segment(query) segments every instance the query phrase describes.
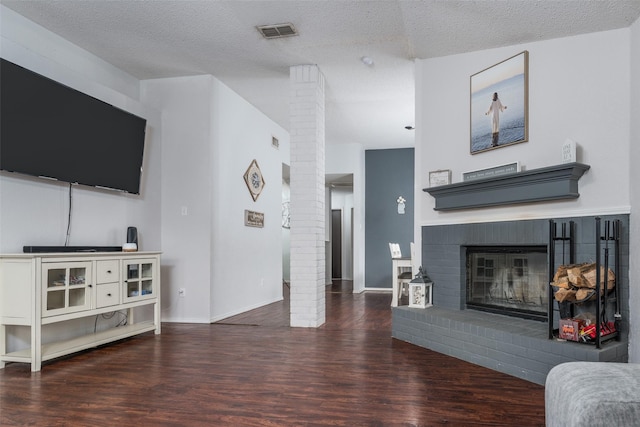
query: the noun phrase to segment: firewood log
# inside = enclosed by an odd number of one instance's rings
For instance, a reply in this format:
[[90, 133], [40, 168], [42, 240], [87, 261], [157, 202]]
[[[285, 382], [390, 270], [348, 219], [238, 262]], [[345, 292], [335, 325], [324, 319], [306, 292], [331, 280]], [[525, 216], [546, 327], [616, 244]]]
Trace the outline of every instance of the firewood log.
[[579, 264], [567, 269], [567, 274], [570, 282], [578, 287], [582, 287], [586, 286], [584, 282], [583, 274], [593, 268], [592, 263], [582, 263], [584, 264]]
[[[596, 272], [595, 263], [586, 263], [574, 266], [571, 266], [566, 269], [568, 280], [574, 286], [579, 288], [584, 287], [594, 289], [596, 285]], [[615, 285], [615, 274], [609, 267], [608, 272], [608, 280], [607, 289], [611, 290]], [[603, 266], [601, 266], [601, 284], [604, 285], [604, 276], [605, 270]]]
[[[559, 289], [555, 294], [555, 299], [560, 302], [567, 301], [581, 301], [594, 299], [596, 295], [591, 295], [596, 286], [596, 272], [595, 263], [582, 263], [584, 264], [564, 265], [558, 267], [554, 276], [554, 281], [549, 284]], [[615, 274], [609, 267], [606, 288], [609, 291], [615, 287]], [[601, 282], [603, 289], [605, 278], [604, 276], [605, 270], [601, 265]]]
[[577, 290], [575, 295], [576, 301], [584, 301], [588, 299], [590, 300], [595, 298], [595, 294], [592, 289], [588, 288], [581, 288]]
[[560, 265], [557, 269], [554, 276], [554, 281], [556, 281], [563, 277], [567, 277], [569, 269], [578, 267], [582, 264], [568, 264], [566, 265]]
[[556, 292], [555, 293], [555, 298], [558, 302], [571, 301], [575, 301], [576, 299], [576, 291], [572, 289], [567, 289], [561, 288]]
[[[595, 264], [593, 264], [591, 270], [585, 271], [582, 275], [584, 279], [585, 287], [595, 289], [596, 285], [596, 271]], [[612, 270], [608, 268], [608, 278], [607, 288], [608, 290], [612, 289], [615, 285], [615, 276]], [[601, 285], [604, 289], [605, 270], [602, 265], [600, 269], [600, 275]]]
[[567, 268], [570, 266], [564, 265], [560, 265], [556, 270], [553, 280], [554, 282], [558, 282], [561, 279], [567, 277]]
[[560, 277], [555, 280], [552, 284], [554, 286], [560, 288], [568, 289], [572, 286], [571, 285], [567, 276], [563, 276], [565, 277]]

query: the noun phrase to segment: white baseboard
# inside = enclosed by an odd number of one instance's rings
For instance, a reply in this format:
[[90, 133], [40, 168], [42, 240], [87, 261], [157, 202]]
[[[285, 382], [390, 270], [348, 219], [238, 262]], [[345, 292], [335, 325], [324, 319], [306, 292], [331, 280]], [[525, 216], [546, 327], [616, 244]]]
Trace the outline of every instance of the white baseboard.
[[211, 323], [206, 319], [196, 318], [167, 318], [163, 316], [162, 317], [161, 322], [166, 323], [184, 323], [203, 324], [207, 324]]

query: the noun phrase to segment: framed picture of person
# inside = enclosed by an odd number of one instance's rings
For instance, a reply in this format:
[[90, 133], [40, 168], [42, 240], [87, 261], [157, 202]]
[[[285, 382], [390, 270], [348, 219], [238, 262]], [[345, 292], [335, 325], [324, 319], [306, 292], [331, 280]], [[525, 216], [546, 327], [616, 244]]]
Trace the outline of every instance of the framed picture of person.
[[475, 74], [470, 77], [470, 154], [475, 154], [506, 146], [528, 141], [528, 51], [524, 51]]

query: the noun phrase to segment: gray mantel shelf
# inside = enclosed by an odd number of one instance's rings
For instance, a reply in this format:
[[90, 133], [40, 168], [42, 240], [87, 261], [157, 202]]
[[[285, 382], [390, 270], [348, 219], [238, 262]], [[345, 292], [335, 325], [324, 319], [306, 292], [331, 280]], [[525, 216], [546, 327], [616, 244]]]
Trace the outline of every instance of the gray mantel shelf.
[[445, 211], [546, 201], [579, 198], [578, 181], [591, 166], [579, 163], [568, 163], [564, 164], [520, 172], [507, 175], [475, 180], [423, 189], [437, 199], [434, 210]]

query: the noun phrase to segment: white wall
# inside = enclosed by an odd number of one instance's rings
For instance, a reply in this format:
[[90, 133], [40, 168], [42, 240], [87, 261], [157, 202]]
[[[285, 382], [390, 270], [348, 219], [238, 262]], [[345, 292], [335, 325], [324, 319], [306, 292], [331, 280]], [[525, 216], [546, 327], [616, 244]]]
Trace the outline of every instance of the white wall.
[[[212, 321], [243, 312], [282, 299], [282, 243], [281, 220], [282, 182], [282, 163], [289, 164], [289, 133], [217, 80], [213, 95], [213, 135], [214, 153], [213, 168], [212, 265], [213, 288], [211, 297]], [[244, 173], [254, 158], [258, 162], [266, 184], [258, 200], [254, 202], [243, 179]], [[265, 213], [264, 228], [244, 227], [244, 209]], [[279, 150], [271, 146], [273, 135], [279, 140]]]
[[[424, 192], [420, 198], [420, 214], [417, 218], [421, 225], [554, 217], [569, 215], [628, 213], [630, 209], [629, 190], [629, 164], [624, 158], [629, 151], [630, 53], [629, 28], [438, 58], [416, 61], [416, 139], [421, 146], [416, 165], [418, 173], [416, 185], [422, 188], [428, 187], [428, 171], [451, 168], [454, 182], [459, 182], [463, 172], [519, 161], [527, 170], [560, 164], [560, 147], [568, 137], [578, 142], [582, 154], [577, 160], [592, 167], [579, 181], [580, 197], [576, 200], [441, 213], [434, 211], [434, 198]], [[525, 50], [529, 50], [529, 142], [506, 147], [474, 155], [469, 154], [469, 80], [471, 75]]]
[[365, 237], [364, 233], [365, 215], [365, 205], [364, 201], [365, 189], [365, 155], [364, 150], [360, 144], [354, 143], [350, 144], [342, 144], [338, 145], [330, 144], [326, 144], [325, 171], [326, 174], [353, 174], [353, 201], [354, 215], [352, 227], [353, 227], [353, 272], [352, 276], [353, 284], [353, 292], [358, 293], [364, 291], [365, 286], [364, 279], [364, 259]]
[[[282, 235], [281, 230], [282, 162], [288, 159], [288, 134], [281, 128], [211, 75], [142, 81], [143, 100], [163, 111], [162, 235], [163, 239], [163, 321], [209, 322], [216, 321], [282, 299]], [[265, 180], [265, 188], [256, 202], [252, 199], [242, 176], [254, 158], [258, 163]], [[244, 222], [244, 209], [265, 213], [265, 228], [245, 227]], [[271, 146], [272, 135], [279, 139], [280, 149]], [[178, 297], [179, 288], [186, 288], [186, 297]]]
[[[630, 49], [631, 59], [631, 92], [630, 115], [633, 119], [630, 127], [631, 139], [629, 161], [630, 174], [629, 179], [631, 187], [631, 203], [632, 211], [637, 211], [640, 207], [640, 160], [640, 119], [640, 79], [637, 78], [640, 74], [640, 20], [637, 20], [631, 28], [631, 45]], [[630, 332], [629, 358], [631, 362], [640, 363], [640, 309], [640, 261], [637, 256], [640, 252], [640, 216], [632, 213], [630, 217], [630, 261], [630, 297], [629, 306], [633, 308], [630, 313], [630, 322], [632, 326]]]
[[[120, 245], [125, 242], [127, 226], [138, 226], [141, 250], [156, 250], [160, 248], [160, 126], [160, 113], [138, 102], [138, 83], [136, 79], [8, 9], [0, 5], [1, 32], [0, 54], [3, 58], [137, 115], [146, 118], [148, 123], [142, 184], [139, 196], [75, 185], [72, 190], [73, 202], [70, 245]], [[69, 185], [64, 183], [58, 183], [4, 172], [0, 172], [0, 253], [21, 252], [23, 245], [64, 245], [67, 225]]]
[[[127, 226], [137, 226], [140, 250], [157, 250], [161, 248], [160, 224], [160, 151], [161, 133], [159, 112], [139, 103], [139, 81], [97, 57], [0, 5], [0, 56], [12, 62], [132, 113], [147, 119], [147, 131], [140, 196], [76, 185], [72, 189], [72, 216], [69, 245], [101, 245], [118, 246], [125, 242]], [[0, 253], [22, 252], [23, 245], [65, 245], [69, 200], [69, 185], [0, 171]], [[93, 331], [95, 319], [79, 319], [72, 322], [48, 326], [43, 341], [47, 342]], [[27, 328], [15, 328], [9, 334], [8, 343], [9, 351], [27, 347], [30, 341]], [[108, 326], [109, 322], [102, 320], [97, 329]]]
[[[164, 321], [208, 322], [210, 317], [210, 248], [212, 197], [210, 186], [211, 178], [211, 144], [210, 95], [213, 83], [212, 76], [201, 76], [142, 81], [141, 92], [143, 101], [162, 111], [162, 131], [163, 135], [162, 152], [162, 268], [162, 316]], [[178, 288], [185, 288], [185, 297], [177, 298]]]

